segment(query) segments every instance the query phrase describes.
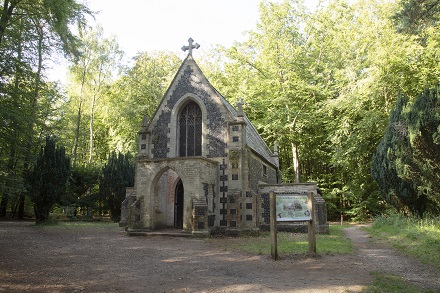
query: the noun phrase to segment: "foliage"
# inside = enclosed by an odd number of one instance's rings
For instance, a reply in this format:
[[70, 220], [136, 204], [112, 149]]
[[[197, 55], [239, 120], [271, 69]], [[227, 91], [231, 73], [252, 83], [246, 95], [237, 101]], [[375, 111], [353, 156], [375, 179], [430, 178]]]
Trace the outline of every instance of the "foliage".
[[440, 201], [439, 174], [440, 168], [440, 142], [438, 138], [438, 128], [440, 124], [440, 114], [439, 104], [440, 98], [437, 88], [423, 92], [412, 104], [402, 97], [398, 99], [396, 108], [391, 114], [389, 123], [383, 139], [378, 146], [376, 153], [373, 159], [372, 173], [379, 186], [381, 192], [388, 202], [402, 211], [408, 211], [422, 216], [426, 210], [433, 212], [438, 209]]
[[440, 1], [436, 0], [426, 0], [422, 1], [412, 0], [402, 0], [401, 3], [401, 8], [397, 11], [393, 17], [399, 30], [404, 32], [418, 34], [425, 26], [435, 26], [439, 23], [440, 11]]
[[74, 0], [4, 0], [1, 8], [0, 35], [0, 47], [5, 39], [8, 35], [8, 30], [12, 23], [21, 17], [28, 18], [34, 18], [46, 23], [49, 31], [53, 34], [51, 39], [58, 41], [52, 44], [59, 45], [61, 50], [67, 55], [78, 55], [78, 48], [80, 44], [78, 38], [72, 33], [71, 24], [76, 23], [83, 26], [85, 22], [85, 15], [91, 15], [92, 13], [87, 6]]
[[382, 3], [374, 1], [359, 1], [351, 6], [341, 5], [337, 1], [331, 3], [331, 8], [337, 12], [338, 18], [324, 10], [319, 15], [319, 22], [322, 23], [316, 36], [317, 40], [323, 40], [330, 49], [328, 53], [329, 70], [334, 71], [333, 78], [337, 91], [334, 96], [327, 99], [325, 105], [324, 119], [329, 125], [329, 133], [332, 153], [330, 162], [339, 177], [332, 179], [336, 183], [330, 188], [341, 195], [344, 205], [342, 209], [346, 210], [350, 216], [358, 220], [380, 213], [383, 208], [379, 199], [376, 186], [370, 175], [371, 159], [377, 143], [381, 138], [390, 109], [399, 88], [406, 90], [405, 85], [397, 78], [406, 67], [408, 60], [407, 56], [415, 55], [413, 47], [407, 47], [406, 41], [394, 32], [393, 24], [387, 19], [393, 10], [393, 6], [388, 3]]
[[57, 203], [59, 203], [66, 194], [66, 184], [70, 174], [70, 159], [66, 155], [64, 147], [57, 146], [54, 138], [47, 137], [45, 146], [41, 148], [40, 154], [28, 177], [29, 194], [34, 204], [36, 222], [39, 223], [49, 220], [49, 214], [53, 206]]
[[391, 4], [365, 1], [350, 5], [342, 1], [332, 1], [315, 13], [308, 13], [299, 1], [283, 1], [279, 3], [263, 1], [260, 7], [260, 21], [256, 30], [249, 33], [249, 39], [222, 51], [225, 66], [219, 69], [228, 79], [221, 78], [218, 72], [208, 74], [220, 91], [233, 96], [227, 97], [232, 102], [241, 96], [247, 103], [245, 112], [268, 143], [279, 145], [280, 163], [284, 182], [307, 181], [317, 181], [325, 198], [340, 196], [335, 202], [338, 211], [351, 210], [354, 217], [364, 218], [381, 211], [381, 204], [376, 204], [378, 197], [377, 188], [370, 175], [370, 166], [376, 143], [380, 140], [390, 107], [399, 86], [405, 83], [397, 77], [409, 56], [413, 56], [416, 47], [401, 48], [407, 46], [404, 39], [396, 34], [389, 18], [394, 8]]
[[81, 39], [84, 44], [81, 55], [75, 63], [70, 66], [69, 71], [70, 80], [69, 93], [70, 98], [69, 102], [66, 106], [67, 113], [66, 117], [67, 139], [71, 141], [71, 146], [73, 162], [74, 167], [78, 164], [93, 166], [94, 163], [103, 163], [109, 152], [108, 146], [105, 140], [108, 131], [102, 123], [105, 112], [104, 113], [105, 97], [114, 80], [114, 76], [120, 69], [120, 62], [124, 53], [120, 50], [115, 37], [105, 38], [102, 27], [99, 26], [94, 29], [89, 29], [81, 31]]
[[373, 225], [368, 230], [371, 236], [386, 240], [399, 250], [418, 258], [423, 262], [429, 264], [440, 270], [440, 218], [437, 216], [425, 216], [423, 219], [418, 217], [408, 216], [395, 212], [391, 210], [387, 213], [374, 219]]
[[77, 167], [72, 169], [72, 174], [69, 181], [68, 197], [65, 202], [62, 203], [65, 205], [74, 205], [80, 207], [91, 208], [95, 208], [99, 199], [99, 196], [96, 191], [98, 185], [99, 179], [99, 175], [100, 171], [98, 168], [84, 167], [77, 166]]
[[438, 207], [440, 207], [440, 86], [420, 94], [405, 114], [408, 124], [408, 131], [412, 152], [412, 161], [405, 171], [404, 175], [408, 180], [412, 180], [417, 187], [417, 191], [424, 195]]
[[[435, 0], [413, 1], [361, 0], [357, 1], [327, 0], [314, 11], [308, 11], [301, 0], [263, 1], [260, 5], [260, 20], [244, 41], [209, 52], [201, 66], [210, 81], [232, 104], [240, 98], [246, 101], [244, 111], [270, 147], [278, 146], [283, 182], [316, 181], [330, 207], [329, 219], [336, 218], [342, 213], [353, 219], [360, 220], [379, 214], [387, 203], [420, 214], [424, 209], [423, 196], [428, 209], [438, 209], [438, 129], [436, 104], [429, 99], [417, 99], [419, 93], [440, 83], [440, 33], [438, 21], [439, 2]], [[151, 117], [181, 62], [176, 54], [168, 52], [142, 52], [135, 57], [132, 64], [123, 70], [120, 63], [122, 54], [114, 37], [106, 38], [102, 29], [89, 29], [84, 26], [85, 15], [92, 14], [86, 5], [74, 0], [4, 0], [0, 9], [0, 216], [6, 216], [7, 206], [13, 211], [18, 203], [23, 204], [24, 179], [45, 136], [55, 134], [71, 153], [75, 167], [94, 169], [101, 167], [113, 151], [135, 154], [137, 150], [137, 132], [143, 116]], [[47, 60], [57, 51], [71, 57], [69, 88], [66, 94], [60, 86], [46, 81]], [[399, 120], [408, 124], [408, 137], [400, 140], [391, 134], [380, 144], [399, 94], [405, 102]], [[79, 171], [77, 181], [71, 183], [70, 196], [78, 195], [86, 185], [91, 189], [81, 196], [79, 205], [104, 207], [94, 185], [90, 187], [88, 175]], [[385, 152], [375, 157], [379, 172], [371, 172], [371, 161], [379, 146], [384, 151], [389, 145], [387, 157], [393, 155], [395, 166], [385, 166]], [[399, 192], [385, 193], [385, 185], [400, 182]], [[378, 185], [373, 176], [392, 181]], [[73, 25], [79, 25], [79, 36], [74, 35]], [[411, 147], [411, 156], [401, 157]], [[381, 171], [388, 167], [388, 176]]]
[[[399, 176], [399, 171], [404, 169], [405, 162], [409, 162], [411, 154], [409, 140], [406, 134], [406, 125], [402, 115], [403, 109], [405, 102], [404, 98], [399, 98], [397, 102], [396, 109], [391, 112], [389, 123], [383, 139], [379, 144], [375, 155], [373, 159], [372, 170], [373, 176], [377, 182], [381, 193], [390, 204], [401, 210], [408, 209], [413, 212], [423, 213], [423, 205], [420, 201], [416, 191], [411, 182]], [[419, 202], [418, 206], [415, 205]]]
[[77, 55], [78, 48], [80, 44], [72, 29], [72, 25], [84, 25], [84, 15], [91, 14], [90, 10], [84, 5], [74, 0], [55, 0], [51, 1], [41, 0], [4, 0], [0, 10], [1, 17], [0, 24], [0, 156], [0, 181], [3, 185], [0, 189], [1, 202], [0, 207], [0, 216], [5, 216], [7, 208], [10, 205], [12, 217], [16, 214], [19, 218], [23, 218], [25, 207], [25, 195], [24, 182], [31, 165], [38, 155], [39, 146], [44, 140], [45, 136], [57, 133], [61, 127], [59, 123], [62, 112], [60, 108], [65, 95], [58, 85], [48, 82], [45, 76], [48, 58], [53, 58], [54, 53], [63, 53], [67, 56], [73, 57]]
[[376, 293], [390, 292], [401, 293], [429, 293], [434, 291], [421, 289], [415, 286], [407, 280], [401, 277], [392, 274], [381, 272], [373, 272], [371, 273], [375, 278], [374, 283], [367, 288], [365, 292]]
[[396, 2], [364, 0], [355, 2], [329, 1], [312, 13], [305, 10], [300, 1], [262, 2], [260, 8], [260, 20], [256, 29], [248, 33], [248, 40], [220, 50], [213, 58], [223, 66], [207, 66], [207, 74], [212, 82], [232, 102], [242, 97], [247, 103], [245, 112], [268, 143], [279, 145], [280, 165], [284, 182], [294, 182], [299, 175], [301, 181], [317, 181], [324, 198], [331, 201], [332, 215], [337, 216], [342, 212], [356, 220], [362, 220], [381, 213], [386, 205], [371, 174], [371, 160], [382, 137], [392, 108], [400, 92], [411, 101], [425, 88], [437, 84], [440, 70], [437, 61], [440, 47], [438, 28], [425, 26], [422, 35], [407, 35], [398, 33], [391, 18], [401, 7]]
[[126, 152], [137, 153], [137, 133], [140, 128], [140, 124], [144, 116], [152, 117], [158, 105], [173, 77], [180, 65], [181, 61], [174, 53], [166, 52], [152, 52], [154, 53], [143, 52], [134, 57], [134, 65], [126, 70], [118, 80], [114, 82], [110, 90], [107, 92], [103, 118], [103, 125], [107, 128], [108, 142], [109, 149], [121, 152]]
[[108, 161], [102, 169], [102, 173], [99, 180], [99, 192], [103, 198], [105, 198], [109, 206], [111, 219], [115, 222], [120, 221], [121, 209], [121, 204], [126, 196], [126, 187], [130, 187], [134, 185], [134, 166], [131, 161], [131, 157], [128, 153], [124, 155], [121, 153], [112, 152], [108, 160]]

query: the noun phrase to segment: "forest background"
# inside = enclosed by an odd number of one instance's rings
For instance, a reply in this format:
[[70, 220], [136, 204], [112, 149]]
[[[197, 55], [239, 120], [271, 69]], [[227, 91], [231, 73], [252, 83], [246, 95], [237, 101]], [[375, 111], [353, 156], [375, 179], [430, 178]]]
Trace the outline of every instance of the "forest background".
[[[232, 104], [241, 98], [246, 102], [245, 113], [271, 148], [278, 145], [282, 182], [317, 182], [327, 203], [329, 219], [337, 219], [342, 215], [359, 220], [378, 215], [388, 208], [423, 217], [428, 214], [438, 214], [440, 206], [440, 115], [438, 90], [440, 65], [440, 33], [439, 29], [440, 1], [389, 0], [322, 1], [315, 11], [309, 11], [300, 0], [273, 1], [263, 0], [259, 7], [260, 18], [254, 29], [247, 33], [245, 40], [226, 47], [218, 46], [196, 57], [197, 62], [214, 87]], [[118, 221], [120, 203], [125, 196], [124, 187], [133, 185], [133, 159], [137, 152], [137, 133], [144, 115], [151, 117], [182, 61], [175, 53], [167, 51], [139, 52], [129, 66], [122, 62], [124, 55], [115, 37], [105, 37], [102, 27], [89, 27], [86, 18], [94, 13], [84, 4], [76, 0], [2, 0], [0, 27], [0, 217], [26, 217], [49, 213], [54, 205], [83, 214], [110, 212], [113, 220]], [[68, 64], [68, 87], [48, 80], [48, 64], [54, 54], [63, 54]], [[51, 208], [41, 210], [41, 205]]]

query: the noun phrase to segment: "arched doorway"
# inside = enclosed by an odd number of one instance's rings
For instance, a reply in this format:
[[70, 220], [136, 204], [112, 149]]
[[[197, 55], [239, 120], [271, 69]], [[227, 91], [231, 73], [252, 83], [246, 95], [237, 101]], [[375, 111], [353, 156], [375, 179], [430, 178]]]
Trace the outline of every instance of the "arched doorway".
[[175, 189], [175, 195], [174, 204], [175, 202], [174, 211], [174, 227], [178, 229], [183, 229], [183, 221], [184, 201], [184, 189], [183, 184], [181, 179], [179, 179]]
[[[160, 171], [154, 184], [154, 225], [156, 229], [169, 228], [176, 228], [176, 206], [183, 206], [183, 186], [180, 176], [172, 169], [167, 167]], [[183, 208], [181, 208], [182, 213], [180, 222], [183, 222]], [[182, 195], [178, 196], [175, 194], [180, 190]], [[181, 199], [182, 204], [178, 203]], [[178, 186], [182, 184], [182, 188]]]

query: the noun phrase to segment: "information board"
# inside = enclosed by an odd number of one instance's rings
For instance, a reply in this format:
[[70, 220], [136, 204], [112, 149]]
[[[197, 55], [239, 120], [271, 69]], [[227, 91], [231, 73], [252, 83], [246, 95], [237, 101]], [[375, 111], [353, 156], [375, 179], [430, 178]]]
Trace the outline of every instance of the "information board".
[[310, 206], [308, 200], [308, 195], [300, 194], [290, 194], [276, 193], [276, 221], [310, 221], [311, 219]]

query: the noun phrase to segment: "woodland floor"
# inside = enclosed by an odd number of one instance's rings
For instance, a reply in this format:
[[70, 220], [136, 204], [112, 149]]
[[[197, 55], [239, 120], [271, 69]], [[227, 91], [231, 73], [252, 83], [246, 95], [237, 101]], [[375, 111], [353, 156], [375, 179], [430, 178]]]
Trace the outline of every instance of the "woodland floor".
[[440, 292], [440, 274], [432, 269], [414, 259], [399, 254], [382, 243], [375, 242], [358, 226], [352, 226], [345, 230], [347, 237], [351, 239], [355, 247], [354, 253], [347, 255], [321, 255], [316, 257], [298, 256], [289, 258], [281, 256], [278, 261], [273, 261], [268, 255], [251, 255], [224, 249], [226, 241], [238, 241], [230, 238], [201, 239], [161, 236], [129, 237], [120, 228], [112, 225], [71, 227], [39, 227], [30, 222], [0, 221], [0, 292], [363, 292], [373, 281], [374, 277], [371, 272], [388, 272], [403, 277], [421, 288], [429, 288], [436, 292]]

